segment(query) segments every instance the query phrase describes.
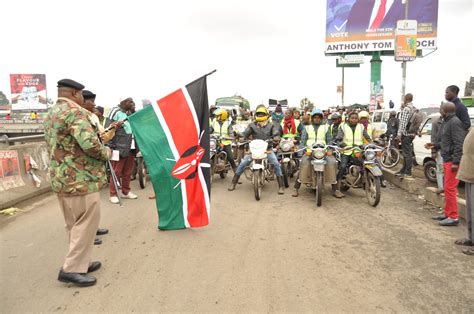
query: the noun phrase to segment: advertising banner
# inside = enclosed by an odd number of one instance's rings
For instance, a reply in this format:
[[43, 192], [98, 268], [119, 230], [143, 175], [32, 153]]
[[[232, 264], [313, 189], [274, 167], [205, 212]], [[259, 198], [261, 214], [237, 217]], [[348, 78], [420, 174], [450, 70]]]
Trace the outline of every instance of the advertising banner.
[[46, 77], [44, 74], [43, 74], [10, 74], [11, 96], [12, 111], [39, 111], [47, 109]]
[[395, 61], [412, 61], [416, 59], [416, 51], [417, 29], [417, 21], [413, 20], [402, 20], [397, 22], [396, 34], [395, 45]]
[[[398, 20], [405, 20], [405, 1], [399, 0], [327, 0], [326, 41], [325, 50], [326, 54], [338, 54], [350, 52], [385, 51], [395, 51], [395, 32]], [[435, 49], [437, 45], [438, 0], [408, 0], [408, 19], [417, 21], [417, 32], [416, 49]]]
[[20, 166], [18, 158], [18, 151], [0, 151], [0, 191], [8, 190], [9, 189], [24, 186], [25, 184], [22, 179], [20, 171]]

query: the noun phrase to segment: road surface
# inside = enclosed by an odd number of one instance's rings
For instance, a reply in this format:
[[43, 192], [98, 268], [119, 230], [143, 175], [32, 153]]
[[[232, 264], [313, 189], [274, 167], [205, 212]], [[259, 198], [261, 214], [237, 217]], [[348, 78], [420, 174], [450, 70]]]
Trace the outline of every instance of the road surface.
[[215, 181], [212, 193], [212, 220], [210, 226], [201, 229], [162, 232], [156, 229], [157, 216], [153, 201], [147, 200], [152, 187], [140, 191], [137, 182], [132, 182], [139, 200], [126, 200], [123, 208], [107, 203], [107, 191], [102, 191], [103, 208], [101, 226], [110, 228], [110, 234], [102, 237], [103, 245], [95, 246], [93, 257], [104, 264], [95, 274], [99, 282], [94, 287], [80, 288], [56, 281], [67, 247], [63, 219], [55, 197], [51, 194], [21, 206], [26, 212], [11, 218], [1, 218], [1, 313], [48, 312], [166, 312], [274, 312], [278, 311], [309, 312], [474, 312], [474, 259], [463, 254], [452, 242], [465, 234], [465, 226], [442, 228], [429, 218], [435, 213], [414, 196], [392, 187], [383, 190], [381, 204], [375, 209], [369, 206], [362, 191], [350, 191], [347, 198], [340, 200], [325, 195], [322, 208], [316, 208], [311, 192], [302, 190], [300, 198], [292, 198], [290, 189], [284, 196], [277, 196], [275, 182], [265, 186], [262, 201], [254, 201], [252, 187], [247, 180], [233, 192], [226, 191], [231, 179]]

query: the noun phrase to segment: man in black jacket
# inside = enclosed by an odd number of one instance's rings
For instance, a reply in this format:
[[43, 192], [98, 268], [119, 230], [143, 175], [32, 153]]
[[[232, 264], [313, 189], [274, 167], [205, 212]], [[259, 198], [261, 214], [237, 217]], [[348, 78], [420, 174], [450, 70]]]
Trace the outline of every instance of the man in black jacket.
[[469, 130], [470, 126], [471, 128], [471, 123], [467, 108], [461, 101], [458, 97], [459, 89], [460, 88], [455, 85], [451, 85], [446, 88], [445, 95], [445, 99], [450, 102], [454, 103], [455, 107], [455, 113], [456, 115], [462, 123], [464, 127], [465, 130]]
[[430, 143], [429, 148], [433, 148], [440, 149], [444, 164], [444, 181], [445, 203], [444, 214], [433, 218], [440, 221], [440, 226], [456, 226], [459, 221], [458, 217], [457, 194], [457, 186], [459, 181], [456, 177], [459, 165], [463, 152], [463, 143], [466, 135], [466, 131], [462, 122], [456, 115], [456, 105], [450, 101], [442, 104], [440, 111], [443, 121], [438, 136], [437, 145]]

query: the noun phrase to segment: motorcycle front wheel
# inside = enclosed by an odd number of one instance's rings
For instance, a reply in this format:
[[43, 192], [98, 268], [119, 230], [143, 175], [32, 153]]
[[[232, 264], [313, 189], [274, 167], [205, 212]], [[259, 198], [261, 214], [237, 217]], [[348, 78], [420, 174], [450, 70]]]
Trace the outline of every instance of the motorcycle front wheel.
[[320, 172], [316, 172], [316, 187], [315, 196], [316, 204], [318, 207], [322, 205], [322, 197], [324, 186], [324, 177], [323, 173]]
[[368, 202], [371, 206], [375, 207], [379, 204], [381, 196], [381, 181], [380, 177], [377, 177], [373, 175], [370, 171], [367, 175], [366, 188], [366, 194], [368, 201]]
[[255, 198], [258, 202], [260, 200], [261, 196], [261, 189], [262, 189], [260, 181], [261, 180], [261, 176], [260, 172], [262, 172], [262, 170], [255, 170], [253, 174], [253, 178], [254, 190]]

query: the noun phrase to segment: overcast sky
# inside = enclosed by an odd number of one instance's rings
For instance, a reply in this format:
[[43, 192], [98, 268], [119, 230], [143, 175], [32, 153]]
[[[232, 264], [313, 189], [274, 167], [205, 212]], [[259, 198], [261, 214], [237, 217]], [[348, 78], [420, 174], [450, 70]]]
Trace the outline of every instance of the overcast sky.
[[[96, 103], [103, 106], [115, 106], [121, 96], [133, 96], [138, 104], [142, 98], [158, 99], [213, 69], [218, 69], [208, 80], [210, 104], [218, 97], [240, 94], [249, 99], [253, 107], [269, 98], [286, 99], [295, 107], [305, 95], [321, 107], [340, 104], [340, 95], [335, 91], [341, 80], [341, 69], [335, 67], [335, 57], [325, 57], [324, 50], [326, 0], [281, 1], [237, 0], [97, 1], [87, 0], [75, 1], [1, 0], [0, 7], [1, 48], [0, 53], [0, 89], [10, 96], [9, 73], [46, 73], [50, 98], [56, 98], [56, 81], [62, 78], [76, 79], [98, 95]], [[407, 92], [412, 92], [418, 105], [438, 104], [443, 99], [445, 86], [457, 84], [463, 93], [465, 83], [474, 73], [472, 24], [474, 19], [472, 0], [439, 0], [438, 50], [429, 56], [408, 64]], [[361, 69], [346, 69], [346, 103], [368, 103], [370, 88], [370, 58], [366, 57]], [[391, 99], [399, 103], [401, 86], [401, 67], [390, 57], [384, 57], [382, 75], [386, 102]]]

